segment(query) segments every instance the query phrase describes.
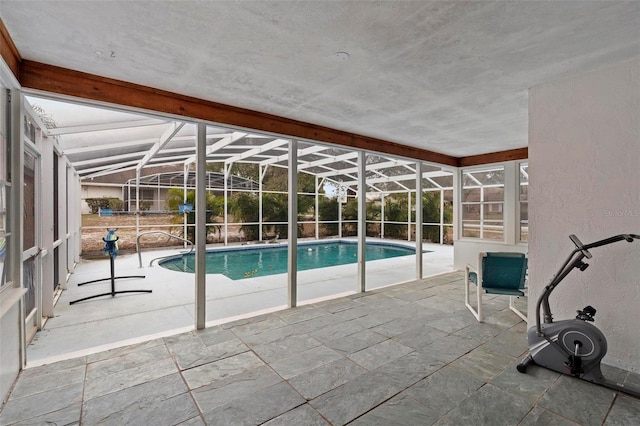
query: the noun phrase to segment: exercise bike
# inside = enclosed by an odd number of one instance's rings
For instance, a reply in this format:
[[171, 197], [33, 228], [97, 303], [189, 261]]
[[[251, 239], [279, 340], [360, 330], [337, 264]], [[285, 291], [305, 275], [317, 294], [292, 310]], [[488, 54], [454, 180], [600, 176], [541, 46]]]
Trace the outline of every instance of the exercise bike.
[[[578, 311], [576, 318], [554, 322], [549, 303], [549, 296], [558, 285], [574, 268], [584, 271], [589, 265], [582, 260], [592, 258], [590, 249], [622, 241], [632, 242], [636, 239], [640, 239], [640, 235], [632, 234], [622, 234], [589, 244], [582, 244], [575, 235], [570, 235], [570, 239], [576, 246], [562, 266], [546, 287], [536, 303], [536, 325], [528, 329], [528, 339], [529, 353], [517, 366], [518, 372], [525, 373], [529, 364], [534, 364], [638, 397], [640, 397], [640, 389], [633, 388], [605, 379], [601, 371], [601, 362], [607, 351], [607, 341], [602, 332], [592, 324], [596, 310], [590, 306]], [[544, 314], [544, 322], [541, 323], [541, 309]]]

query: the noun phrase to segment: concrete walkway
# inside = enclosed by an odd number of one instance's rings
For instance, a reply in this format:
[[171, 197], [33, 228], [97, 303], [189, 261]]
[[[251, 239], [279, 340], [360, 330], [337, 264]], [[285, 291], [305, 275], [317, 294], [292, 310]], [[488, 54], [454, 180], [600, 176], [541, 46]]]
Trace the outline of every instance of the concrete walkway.
[[[464, 307], [462, 273], [454, 273], [240, 320], [199, 331], [192, 331], [24, 370], [0, 414], [0, 424], [169, 425], [346, 425], [601, 425], [637, 425], [640, 418], [640, 399], [533, 366], [526, 376], [516, 372], [515, 365], [526, 350], [525, 323], [508, 310], [506, 298], [486, 298], [487, 321], [480, 325]], [[640, 385], [640, 376], [607, 367], [605, 374], [616, 380]]]

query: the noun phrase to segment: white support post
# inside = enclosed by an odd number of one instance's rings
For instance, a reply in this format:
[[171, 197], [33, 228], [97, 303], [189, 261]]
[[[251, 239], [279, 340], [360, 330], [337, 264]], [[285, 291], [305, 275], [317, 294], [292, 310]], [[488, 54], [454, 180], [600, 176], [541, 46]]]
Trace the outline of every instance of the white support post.
[[[189, 172], [189, 165], [185, 163], [184, 167], [183, 186], [183, 204], [187, 204], [187, 191]], [[183, 237], [186, 241], [188, 234], [188, 214], [185, 212], [183, 212]], [[183, 241], [183, 247], [187, 249], [187, 243]]]
[[223, 166], [223, 175], [224, 183], [223, 181], [224, 201], [224, 245], [227, 246], [228, 244], [228, 184], [229, 170], [231, 166], [230, 164], [228, 165], [225, 163]]
[[291, 140], [289, 143], [288, 176], [288, 207], [289, 211], [288, 236], [288, 304], [290, 308], [297, 306], [297, 219], [298, 205], [297, 194], [298, 190], [297, 173], [297, 162], [298, 140]]
[[441, 245], [444, 244], [444, 205], [445, 207], [444, 198], [444, 190], [440, 188], [440, 215], [439, 238], [439, 242]]
[[80, 255], [82, 248], [81, 224], [82, 220], [81, 213], [81, 202], [80, 198], [81, 190], [81, 185], [80, 176], [74, 171], [76, 194], [75, 199], [76, 205], [74, 209], [76, 213], [75, 216], [76, 220], [74, 230], [76, 233], [76, 253], [75, 262], [76, 264], [80, 262]]
[[196, 329], [204, 329], [206, 322], [206, 123], [199, 122], [197, 126], [197, 141], [196, 152], [197, 160], [196, 173], [196, 201], [195, 205], [196, 213], [195, 233], [196, 237], [196, 254], [195, 277], [196, 281], [195, 292], [195, 325]]
[[[341, 197], [339, 194], [338, 199], [338, 227], [339, 225], [338, 233], [338, 237], [341, 238], [342, 238], [342, 206]], [[340, 189], [341, 188], [337, 189], [340, 190]]]
[[[15, 130], [11, 131], [11, 159], [10, 163], [12, 179], [11, 195], [12, 195], [10, 208], [11, 212], [11, 238], [7, 250], [11, 256], [8, 267], [14, 285], [22, 289], [23, 224], [24, 176], [24, 123], [23, 98], [20, 90], [12, 90], [10, 94], [11, 110], [11, 128]], [[25, 307], [24, 296], [20, 300], [19, 332], [20, 340], [20, 355], [21, 369], [26, 366], [26, 350]]]
[[411, 192], [408, 192], [408, 220], [407, 224], [408, 234], [408, 241], [411, 241], [411, 204], [412, 206], [411, 199]]
[[80, 202], [80, 195], [82, 192], [82, 184], [80, 181], [80, 176], [77, 172], [74, 174], [76, 181], [76, 224], [75, 229], [77, 238], [76, 239], [76, 264], [80, 262], [80, 254], [82, 251], [82, 206]]
[[67, 169], [68, 187], [69, 195], [67, 209], [69, 217], [69, 227], [68, 231], [69, 239], [69, 250], [68, 267], [69, 271], [73, 271], [75, 268], [77, 247], [76, 244], [74, 222], [74, 210], [76, 197], [75, 188], [74, 173], [70, 163]]
[[462, 174], [461, 169], [457, 168], [453, 170], [453, 238], [454, 242], [459, 240], [462, 235], [461, 229], [462, 230], [461, 198], [462, 188]]
[[[54, 224], [54, 214], [41, 215], [42, 225], [42, 234], [41, 246], [45, 254], [42, 259], [42, 285], [40, 295], [40, 312], [43, 314], [38, 316], [39, 323], [38, 326], [41, 330], [41, 322], [42, 317], [52, 318], [54, 315], [54, 264], [53, 266], [54, 238], [53, 232]], [[58, 207], [53, 205], [54, 193], [54, 189], [53, 185], [54, 181], [52, 173], [54, 169], [53, 162], [58, 160], [54, 151], [53, 144], [49, 142], [48, 138], [42, 136], [42, 132], [39, 132], [38, 142], [41, 153], [41, 168], [42, 172], [41, 179], [41, 211], [52, 212]]]
[[258, 199], [259, 205], [258, 211], [259, 215], [258, 222], [259, 229], [258, 230], [259, 241], [263, 241], [263, 233], [262, 229], [263, 215], [263, 172], [263, 166], [266, 172], [266, 166], [259, 165], [259, 195]]
[[[122, 199], [127, 201], [126, 202], [126, 207], [127, 211], [131, 211], [130, 194], [130, 180], [128, 180], [126, 184], [123, 186], [122, 191]], [[126, 198], [125, 195], [125, 187], [126, 189], [126, 194]]]
[[136, 221], [136, 239], [140, 232], [140, 228], [139, 230], [140, 223], [139, 219], [140, 215], [140, 177], [141, 171], [140, 169], [136, 169], [136, 209], [135, 213]]
[[57, 158], [58, 164], [58, 203], [57, 207], [58, 211], [58, 238], [60, 241], [58, 248], [59, 257], [58, 258], [58, 267], [61, 285], [62, 290], [67, 290], [67, 279], [69, 271], [67, 266], [68, 246], [67, 231], [68, 229], [66, 217], [68, 213], [67, 204], [67, 182], [66, 173], [67, 167], [65, 158], [61, 156]]
[[69, 250], [68, 267], [69, 271], [74, 271], [76, 259], [75, 257], [76, 251], [76, 246], [74, 222], [74, 213], [73, 215], [75, 205], [74, 201], [76, 200], [75, 195], [75, 184], [73, 170], [70, 165], [67, 168], [68, 190], [69, 197], [67, 201], [68, 220], [69, 224], [68, 233], [69, 242], [68, 249]]
[[315, 178], [315, 210], [314, 208], [315, 216], [315, 239], [318, 240], [319, 238], [319, 180], [317, 176]]
[[416, 211], [415, 216], [415, 227], [416, 231], [415, 235], [416, 243], [416, 279], [422, 279], [423, 273], [422, 246], [423, 248], [423, 214], [422, 189], [423, 187], [422, 182], [423, 166], [421, 162], [416, 162], [416, 194], [415, 207]]
[[484, 185], [480, 187], [480, 200], [484, 200], [480, 204], [480, 230], [479, 236], [480, 234], [480, 239], [484, 239], [485, 215], [485, 204], [484, 202], [485, 198], [484, 189]]
[[383, 240], [384, 239], [385, 221], [385, 195], [383, 192], [381, 195], [381, 231], [380, 236]]
[[66, 174], [65, 178], [67, 182], [67, 195], [65, 209], [65, 214], [68, 218], [67, 236], [67, 263], [66, 267], [68, 272], [72, 272], [74, 269], [75, 249], [73, 237], [73, 221], [72, 208], [75, 207], [72, 203], [74, 198], [74, 190], [72, 178], [72, 170], [69, 162], [66, 165]]
[[357, 255], [358, 267], [358, 276], [359, 292], [366, 292], [366, 170], [365, 151], [358, 151], [358, 207], [358, 251]]

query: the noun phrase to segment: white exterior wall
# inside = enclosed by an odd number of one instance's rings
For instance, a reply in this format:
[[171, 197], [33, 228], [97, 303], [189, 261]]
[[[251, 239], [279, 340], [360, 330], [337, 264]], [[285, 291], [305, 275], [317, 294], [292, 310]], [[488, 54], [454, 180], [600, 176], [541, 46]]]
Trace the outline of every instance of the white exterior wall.
[[[533, 324], [536, 298], [574, 247], [568, 236], [575, 233], [584, 244], [622, 233], [640, 233], [640, 59], [610, 67], [590, 72], [561, 81], [535, 87], [530, 90], [529, 131], [530, 212], [529, 273], [529, 323]], [[609, 347], [606, 362], [634, 371], [640, 372], [640, 240], [632, 244], [621, 242], [592, 250], [593, 258], [587, 262], [591, 265], [585, 272], [573, 271], [560, 285], [551, 297], [551, 306], [555, 319], [574, 318], [576, 310], [592, 304], [598, 311], [595, 324], [605, 333]]]
[[11, 387], [21, 368], [21, 356], [20, 349], [21, 345], [20, 326], [22, 319], [20, 312], [20, 304], [14, 299], [10, 305], [7, 301], [0, 301], [0, 307], [2, 315], [0, 317], [0, 336], [2, 336], [2, 343], [0, 346], [0, 400], [5, 398]]
[[92, 212], [85, 200], [88, 198], [95, 198], [110, 197], [122, 199], [122, 186], [100, 186], [82, 185], [81, 192], [81, 214], [88, 214]]

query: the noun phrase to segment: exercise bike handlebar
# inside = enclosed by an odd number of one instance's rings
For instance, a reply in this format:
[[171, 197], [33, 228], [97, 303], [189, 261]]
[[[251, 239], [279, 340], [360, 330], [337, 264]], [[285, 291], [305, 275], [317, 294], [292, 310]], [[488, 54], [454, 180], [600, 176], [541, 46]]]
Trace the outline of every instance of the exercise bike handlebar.
[[581, 241], [577, 238], [577, 236], [573, 234], [572, 233], [569, 237], [576, 247], [578, 249], [583, 253], [585, 257], [589, 259], [593, 257], [592, 256], [589, 251], [585, 248]]
[[577, 268], [583, 271], [589, 266], [581, 260], [584, 258], [590, 259], [592, 256], [589, 249], [611, 244], [620, 241], [633, 242], [635, 238], [640, 240], [640, 235], [636, 234], [623, 234], [617, 235], [585, 245], [572, 233], [569, 237], [576, 247], [559, 269], [538, 299], [536, 307], [536, 326], [538, 335], [542, 336], [540, 316], [541, 309], [544, 310], [544, 323], [551, 323], [553, 320], [548, 299], [551, 293], [560, 282], [575, 268]]
[[601, 246], [610, 244], [619, 241], [625, 240], [628, 242], [633, 242], [634, 239], [640, 239], [640, 236], [635, 234], [621, 234], [611, 237], [585, 245], [581, 244], [575, 235], [571, 235], [570, 238], [573, 237], [572, 242], [574, 238], [580, 245], [576, 244], [577, 248], [583, 250], [587, 250], [590, 248], [600, 247]]

